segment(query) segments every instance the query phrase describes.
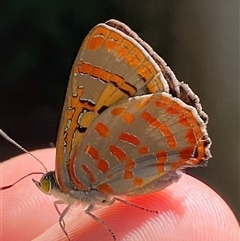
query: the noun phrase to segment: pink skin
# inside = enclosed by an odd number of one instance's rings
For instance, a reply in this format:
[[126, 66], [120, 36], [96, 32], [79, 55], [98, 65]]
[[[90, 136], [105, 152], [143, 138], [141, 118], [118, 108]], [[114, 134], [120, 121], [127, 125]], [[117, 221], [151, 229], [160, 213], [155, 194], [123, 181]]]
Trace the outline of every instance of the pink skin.
[[[156, 241], [162, 240], [167, 241], [176, 240], [193, 241], [197, 240], [201, 241], [212, 240], [224, 241], [228, 240], [235, 241], [239, 241], [239, 226], [231, 210], [221, 198], [214, 191], [204, 184], [194, 178], [184, 174], [180, 180], [164, 190], [145, 196], [131, 198], [127, 197], [123, 199], [142, 207], [153, 210], [158, 210], [160, 214], [156, 214], [130, 207], [122, 203], [116, 202], [110, 206], [97, 209], [93, 213], [107, 224], [114, 232], [118, 241], [123, 240], [139, 241], [143, 240]], [[6, 190], [0, 192], [1, 197], [0, 210], [0, 232], [2, 235], [1, 240], [7, 241], [18, 240], [39, 240], [43, 241], [52, 240], [67, 240], [58, 223], [58, 215], [53, 204], [54, 198], [40, 192], [31, 180], [31, 177], [40, 181], [41, 175], [34, 175], [25, 179], [10, 189]], [[82, 211], [84, 209], [80, 206], [75, 206], [67, 214], [65, 218], [66, 229], [72, 241], [78, 240], [87, 241], [97, 240], [102, 241], [112, 241], [113, 239], [110, 233], [100, 224], [92, 219]], [[26, 174], [35, 171], [44, 171], [40, 164], [27, 154], [23, 154], [9, 160], [0, 165], [1, 175], [0, 186], [9, 185]], [[46, 149], [32, 152], [36, 156], [43, 161], [49, 170], [54, 170], [54, 161], [55, 149]]]

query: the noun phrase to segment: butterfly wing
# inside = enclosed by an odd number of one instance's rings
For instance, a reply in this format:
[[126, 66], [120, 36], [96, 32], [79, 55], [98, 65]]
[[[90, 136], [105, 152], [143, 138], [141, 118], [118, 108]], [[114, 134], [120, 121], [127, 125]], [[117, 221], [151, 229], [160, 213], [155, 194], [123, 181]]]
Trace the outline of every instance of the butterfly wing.
[[115, 20], [110, 20], [105, 23], [98, 25], [92, 29], [85, 39], [80, 49], [74, 62], [70, 77], [58, 133], [56, 159], [55, 164], [56, 168], [55, 172], [58, 183], [62, 192], [67, 192], [71, 189], [72, 183], [72, 177], [69, 170], [70, 164], [75, 159], [83, 137], [88, 128], [94, 119], [110, 106], [132, 96], [140, 95], [159, 92], [166, 92], [195, 108], [199, 117], [206, 123], [208, 119], [202, 108], [198, 98], [185, 83], [178, 81], [172, 71], [160, 57], [134, 32], [124, 24]]
[[75, 159], [70, 162], [70, 170], [75, 186], [79, 189], [95, 189], [103, 193], [119, 195], [136, 195], [156, 191], [166, 186], [179, 177], [176, 170], [186, 167], [192, 167], [205, 163], [210, 156], [209, 148], [211, 143], [206, 130], [206, 124], [199, 116], [195, 108], [192, 107], [166, 93], [156, 93], [154, 94], [131, 98], [109, 108], [96, 118], [86, 132], [78, 153]]

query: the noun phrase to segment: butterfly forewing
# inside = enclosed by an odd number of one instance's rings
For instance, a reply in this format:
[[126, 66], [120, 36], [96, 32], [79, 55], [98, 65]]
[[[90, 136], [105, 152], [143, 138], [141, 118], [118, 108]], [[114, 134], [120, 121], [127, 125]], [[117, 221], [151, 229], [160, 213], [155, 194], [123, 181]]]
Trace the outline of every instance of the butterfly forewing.
[[67, 191], [69, 172], [67, 167], [70, 161], [74, 158], [83, 138], [84, 134], [94, 118], [100, 114], [110, 106], [122, 100], [138, 94], [151, 93], [162, 91], [168, 91], [168, 85], [161, 72], [159, 67], [147, 53], [145, 49], [137, 42], [119, 30], [105, 24], [98, 24], [86, 37], [81, 47], [74, 63], [70, 78], [64, 107], [58, 134], [56, 164], [56, 173], [59, 185]]

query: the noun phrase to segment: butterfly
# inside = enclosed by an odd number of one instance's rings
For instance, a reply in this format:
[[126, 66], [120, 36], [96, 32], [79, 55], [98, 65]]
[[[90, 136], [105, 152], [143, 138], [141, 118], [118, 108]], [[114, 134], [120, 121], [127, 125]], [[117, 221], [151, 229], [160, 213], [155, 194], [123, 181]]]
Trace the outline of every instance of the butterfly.
[[110, 20], [94, 27], [84, 39], [73, 65], [68, 85], [57, 137], [55, 171], [50, 171], [43, 175], [40, 181], [33, 180], [37, 187], [44, 193], [58, 198], [54, 205], [62, 203], [68, 204], [64, 211], [60, 215], [59, 224], [69, 240], [71, 240], [65, 228], [64, 217], [73, 203], [87, 203], [86, 213], [104, 226], [111, 233], [113, 240], [117, 239], [113, 231], [100, 219], [91, 212], [96, 205], [110, 205], [117, 201], [130, 205], [120, 196], [137, 196], [159, 191], [181, 178], [181, 171], [188, 167], [204, 166], [211, 155], [210, 151], [211, 141], [208, 136], [207, 129], [208, 115], [203, 111], [198, 97], [187, 84], [178, 81], [174, 74], [161, 57], [154, 52], [151, 47], [126, 25], [116, 20]]

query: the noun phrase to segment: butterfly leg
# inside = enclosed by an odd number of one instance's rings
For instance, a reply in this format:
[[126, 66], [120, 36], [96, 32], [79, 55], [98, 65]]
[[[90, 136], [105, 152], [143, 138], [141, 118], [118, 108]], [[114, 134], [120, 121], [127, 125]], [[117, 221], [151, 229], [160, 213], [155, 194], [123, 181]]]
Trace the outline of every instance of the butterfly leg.
[[116, 201], [122, 202], [123, 203], [129, 206], [133, 207], [149, 212], [159, 214], [159, 211], [147, 209], [143, 207], [138, 206], [132, 203], [126, 201], [117, 197], [113, 197], [109, 202], [108, 200], [108, 205], [110, 205], [114, 203]]
[[93, 214], [91, 213], [91, 209], [92, 210], [94, 206], [93, 205], [89, 205], [87, 209], [83, 211], [85, 212], [85, 213], [91, 217], [96, 221], [101, 224], [110, 232], [112, 236], [114, 241], [115, 241], [117, 240], [115, 235], [113, 231], [105, 224], [105, 222], [100, 219]]
[[70, 239], [65, 229], [65, 224], [64, 219], [63, 219], [66, 214], [69, 210], [70, 209], [70, 205], [67, 206], [63, 211], [64, 212], [60, 212], [57, 205], [62, 204], [66, 204], [60, 200], [58, 200], [54, 202], [54, 205], [56, 210], [60, 216], [59, 219], [59, 224], [63, 232], [64, 232], [68, 239], [70, 241]]

